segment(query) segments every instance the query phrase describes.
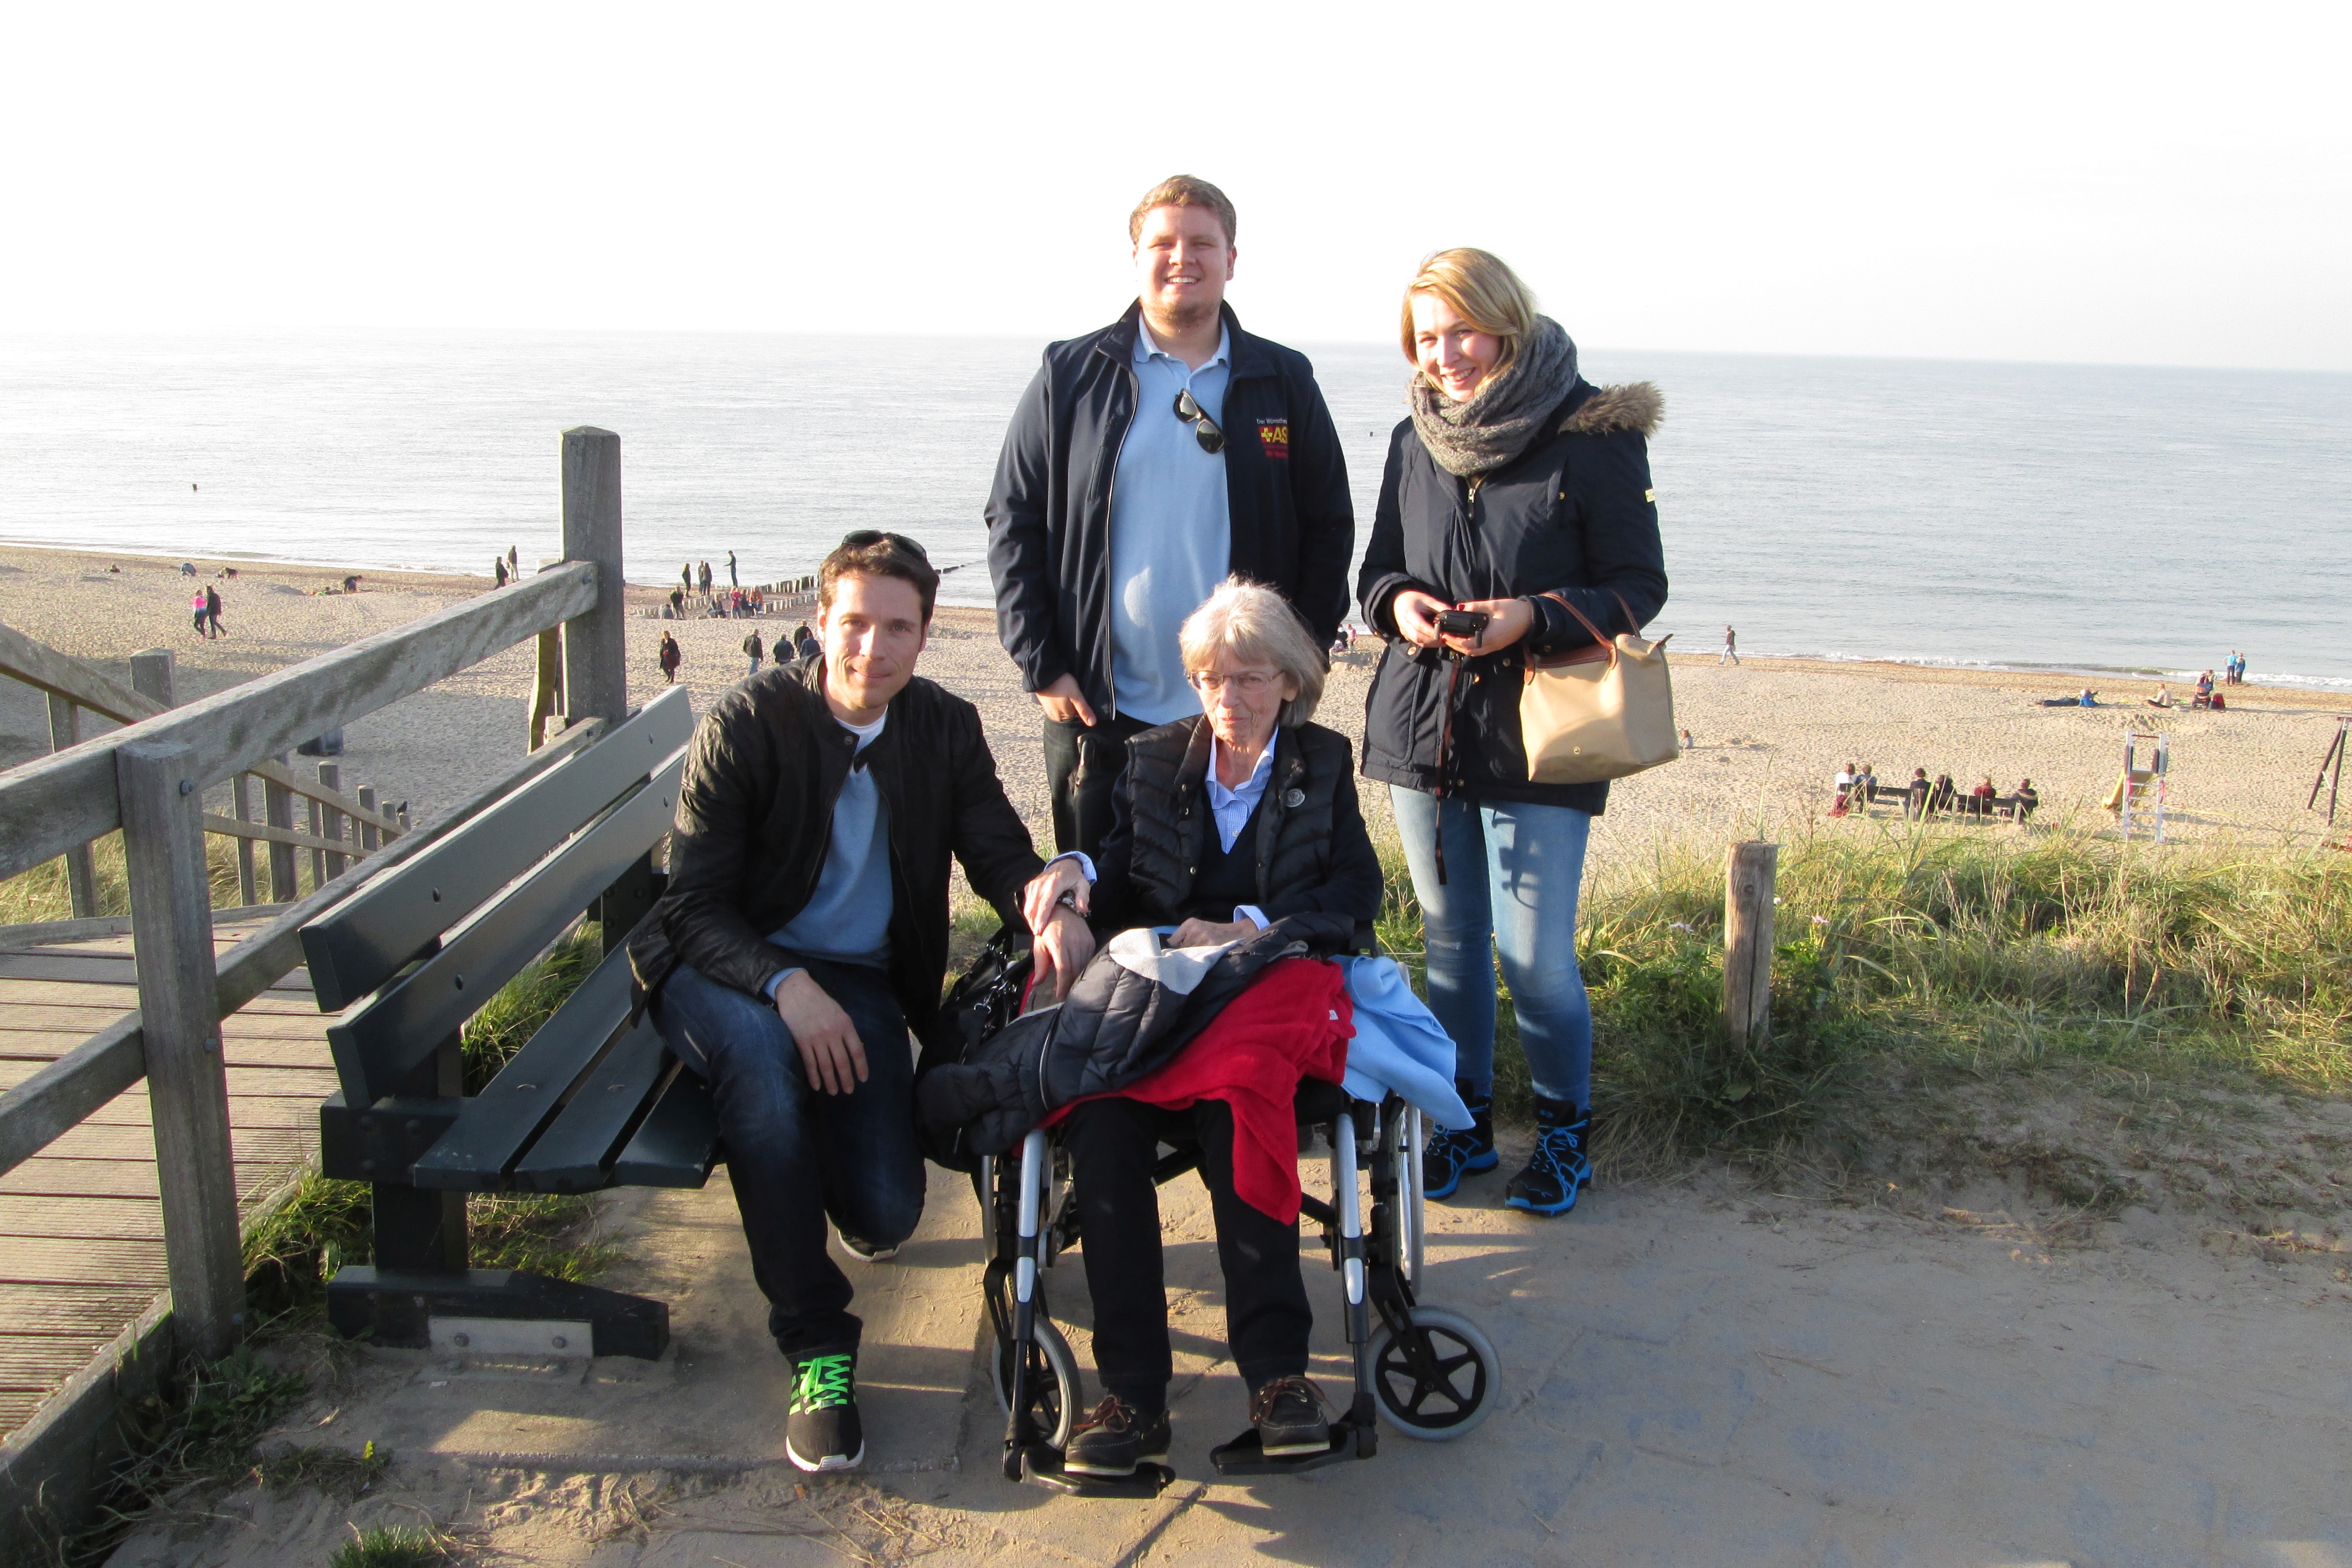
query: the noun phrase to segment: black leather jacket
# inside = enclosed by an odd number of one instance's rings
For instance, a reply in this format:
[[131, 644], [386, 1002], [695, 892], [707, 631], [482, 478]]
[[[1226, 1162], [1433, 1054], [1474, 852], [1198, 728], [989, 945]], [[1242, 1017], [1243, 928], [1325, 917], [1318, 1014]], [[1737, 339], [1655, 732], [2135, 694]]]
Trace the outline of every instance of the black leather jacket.
[[[668, 889], [629, 944], [633, 972], [647, 995], [683, 961], [719, 983], [755, 994], [784, 962], [765, 934], [787, 924], [814, 894], [826, 857], [833, 810], [855, 754], [855, 738], [835, 721], [823, 695], [820, 658], [772, 668], [733, 687], [700, 722], [685, 766], [671, 838]], [[1024, 826], [1004, 795], [974, 706], [918, 676], [890, 702], [887, 725], [864, 755], [887, 809], [893, 905], [889, 928], [891, 982], [910, 1025], [927, 1030], [938, 1010], [948, 954], [950, 856], [961, 862], [971, 885], [1017, 929], [1022, 885], [1042, 868]]]

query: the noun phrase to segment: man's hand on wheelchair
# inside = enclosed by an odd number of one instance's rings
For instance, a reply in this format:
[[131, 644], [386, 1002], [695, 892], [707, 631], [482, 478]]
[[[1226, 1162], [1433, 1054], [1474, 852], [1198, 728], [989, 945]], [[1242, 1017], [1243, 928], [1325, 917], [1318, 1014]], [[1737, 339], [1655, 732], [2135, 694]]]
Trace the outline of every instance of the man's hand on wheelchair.
[[1211, 946], [1238, 941], [1255, 934], [1259, 928], [1247, 919], [1226, 922], [1213, 922], [1195, 918], [1183, 921], [1167, 940], [1166, 945], [1172, 948]]
[[1053, 999], [1057, 1003], [1065, 999], [1072, 984], [1092, 958], [1096, 945], [1090, 928], [1076, 912], [1066, 907], [1053, 909], [1043, 929], [1034, 932], [1032, 949], [1036, 984], [1051, 984]]
[[1074, 856], [1055, 860], [1024, 885], [1022, 900], [1022, 915], [1034, 935], [1045, 933], [1056, 905], [1067, 897], [1077, 913], [1084, 916], [1090, 908], [1091, 885], [1087, 879], [1081, 861]]
[[853, 1022], [834, 999], [803, 970], [793, 971], [777, 986], [774, 998], [776, 1009], [800, 1051], [808, 1080], [829, 1094], [848, 1094], [868, 1078], [867, 1058]]

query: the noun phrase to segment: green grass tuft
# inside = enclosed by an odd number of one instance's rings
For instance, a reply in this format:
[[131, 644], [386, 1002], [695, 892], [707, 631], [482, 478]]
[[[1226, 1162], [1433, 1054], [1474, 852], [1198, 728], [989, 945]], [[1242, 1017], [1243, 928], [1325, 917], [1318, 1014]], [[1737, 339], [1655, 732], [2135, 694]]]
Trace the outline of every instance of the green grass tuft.
[[404, 1526], [378, 1526], [364, 1531], [353, 1530], [353, 1539], [341, 1545], [328, 1561], [328, 1568], [433, 1568], [450, 1560], [456, 1546], [446, 1535], [422, 1527]]

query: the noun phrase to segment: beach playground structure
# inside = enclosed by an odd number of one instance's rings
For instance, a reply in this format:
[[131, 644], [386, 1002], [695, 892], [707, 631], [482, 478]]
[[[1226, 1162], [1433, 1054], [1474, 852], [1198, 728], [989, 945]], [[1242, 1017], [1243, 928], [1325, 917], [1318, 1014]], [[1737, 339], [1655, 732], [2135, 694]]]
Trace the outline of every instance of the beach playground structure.
[[[305, 964], [305, 931], [527, 786], [556, 779], [627, 728], [619, 437], [584, 426], [562, 437], [562, 561], [509, 586], [187, 704], [99, 688], [59, 665], [39, 685], [125, 724], [0, 774], [0, 878], [15, 877], [121, 832], [131, 914], [83, 928], [0, 933], [0, 987], [17, 987], [0, 1043], [0, 1560], [47, 1559], [46, 1536], [86, 1514], [123, 1442], [115, 1413], [143, 1397], [184, 1357], [219, 1357], [247, 1334], [242, 1233], [284, 1195], [318, 1145], [317, 1128], [349, 1128], [346, 1155], [379, 1184], [379, 1215], [455, 1283], [473, 1286], [464, 1269], [463, 1190], [383, 1186], [404, 1178], [426, 1119], [370, 1105], [320, 1110], [320, 1098], [351, 1078]], [[561, 656], [562, 733], [484, 790], [415, 827], [278, 764], [282, 753], [549, 632]], [[207, 831], [271, 846], [276, 908], [214, 910]], [[440, 982], [487, 1001], [508, 952], [470, 973], [428, 961], [445, 947], [440, 930], [398, 963], [431, 983], [404, 988], [411, 1018], [447, 1014], [443, 999], [417, 994]], [[413, 1068], [428, 1100], [456, 1094], [454, 1024], [420, 1052], [406, 1030], [357, 1066]], [[205, 791], [252, 773], [288, 794], [262, 824], [205, 812]], [[609, 881], [583, 889], [574, 913], [650, 902], [642, 844]], [[362, 824], [357, 839], [304, 835], [286, 821], [297, 794]], [[410, 878], [345, 931], [377, 931], [390, 902], [445, 903], [448, 887]], [[576, 856], [556, 848], [549, 868], [604, 870], [615, 829]], [[321, 879], [295, 899], [292, 851], [315, 848]], [[538, 877], [535, 912], [573, 883]], [[495, 909], [470, 928], [478, 954], [499, 924]], [[648, 755], [634, 770], [642, 782], [667, 760]], [[47, 651], [24, 638], [20, 663]]]
[[2169, 761], [2168, 736], [2160, 732], [2126, 731], [2124, 739], [2123, 769], [2105, 805], [2116, 816], [2124, 839], [2130, 840], [2136, 829], [2148, 833], [2154, 842], [2163, 843], [2166, 808], [2166, 783]]

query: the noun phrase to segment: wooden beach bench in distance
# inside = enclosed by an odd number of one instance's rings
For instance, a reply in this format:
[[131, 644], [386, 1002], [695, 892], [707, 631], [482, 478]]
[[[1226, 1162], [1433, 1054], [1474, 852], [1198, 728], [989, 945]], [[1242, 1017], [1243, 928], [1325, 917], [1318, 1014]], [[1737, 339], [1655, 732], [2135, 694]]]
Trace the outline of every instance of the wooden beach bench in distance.
[[[656, 1358], [668, 1342], [665, 1302], [529, 1273], [469, 1268], [466, 1205], [470, 1192], [582, 1193], [616, 1185], [701, 1187], [719, 1155], [715, 1115], [702, 1080], [680, 1068], [647, 1017], [632, 1015], [625, 940], [661, 892], [650, 853], [669, 829], [693, 718], [684, 687], [671, 689], [302, 929], [301, 942], [320, 1008], [342, 1015], [327, 1031], [341, 1089], [320, 1107], [321, 1173], [373, 1184], [374, 1261], [343, 1267], [328, 1285], [329, 1321], [339, 1332], [383, 1345], [501, 1354], [585, 1353]], [[575, 991], [477, 1096], [463, 1094], [460, 1026], [586, 913], [598, 919], [604, 956]]]

